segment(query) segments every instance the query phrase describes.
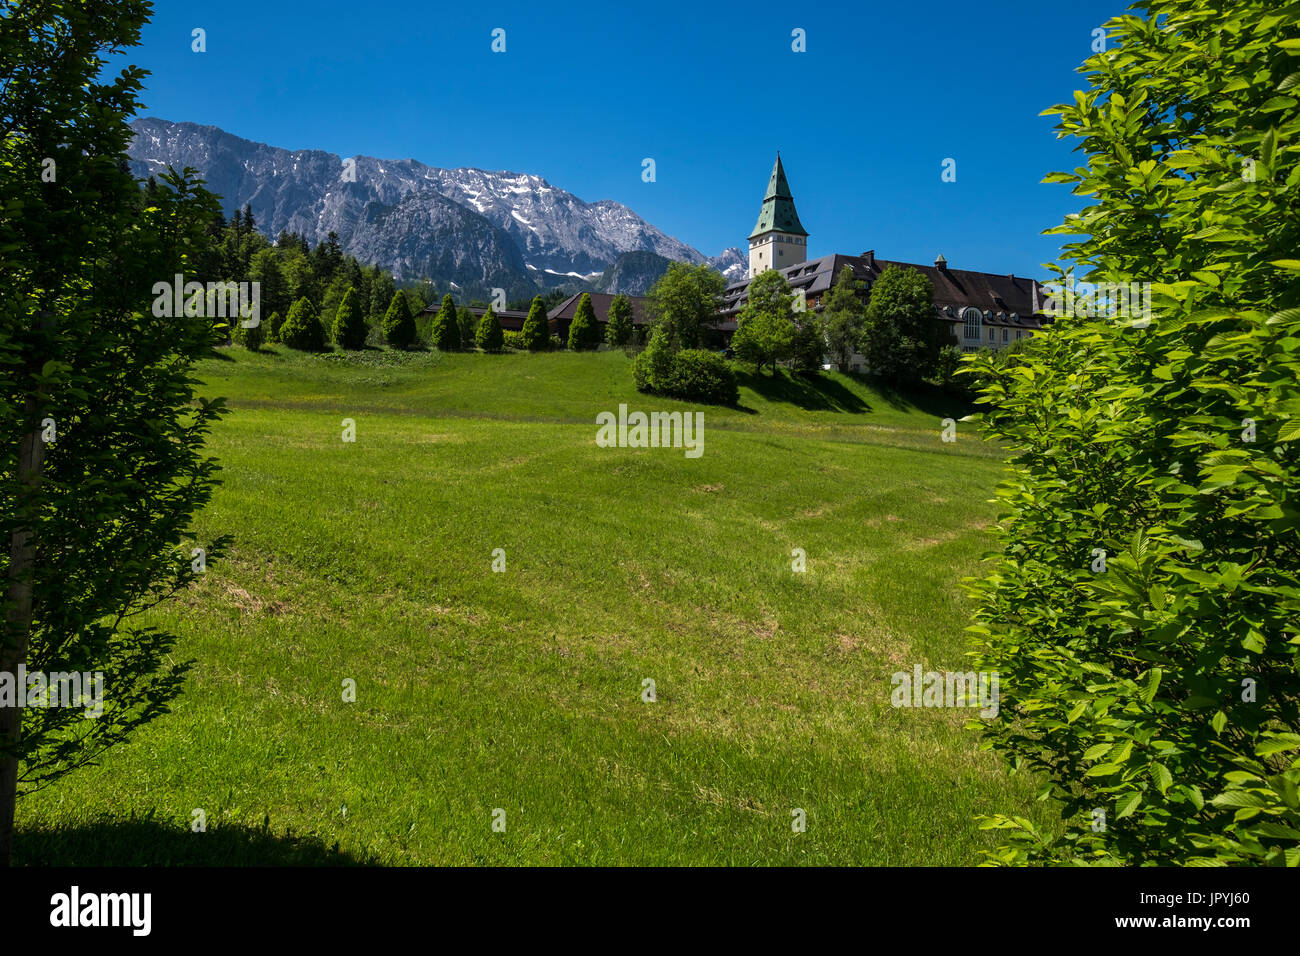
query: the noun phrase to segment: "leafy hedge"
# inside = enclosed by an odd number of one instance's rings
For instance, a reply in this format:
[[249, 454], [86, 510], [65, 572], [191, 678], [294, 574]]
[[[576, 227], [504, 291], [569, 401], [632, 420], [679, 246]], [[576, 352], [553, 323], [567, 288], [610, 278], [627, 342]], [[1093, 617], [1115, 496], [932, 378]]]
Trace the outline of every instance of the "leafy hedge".
[[738, 385], [730, 365], [719, 355], [703, 350], [685, 349], [674, 352], [670, 348], [665, 330], [660, 326], [654, 332], [646, 349], [637, 356], [633, 364], [633, 382], [639, 391], [711, 404], [736, 405], [739, 399]]
[[1296, 93], [1300, 27], [1261, 0], [1214, 10], [1188, 0], [1152, 0], [1142, 17], [1127, 15], [1108, 24], [1113, 48], [1087, 61], [1093, 88], [1057, 109], [1061, 134], [1083, 137], [1089, 165], [1047, 177], [1097, 201], [1054, 231], [1086, 237], [1066, 246], [1067, 254], [1095, 282], [1151, 281], [1153, 316], [1063, 316], [1011, 363], [978, 356], [969, 362], [983, 379], [984, 428], [1012, 449], [1010, 476], [997, 490], [1004, 509], [997, 566], [971, 587], [978, 604], [974, 627], [978, 667], [1000, 673], [1001, 711], [983, 727], [986, 745], [1037, 776], [1062, 813], [1062, 834], [1042, 831], [1023, 818], [998, 815], [984, 821], [1007, 837], [992, 861], [1151, 864], [1300, 864], [1300, 358], [1300, 118]]
[[739, 399], [738, 387], [735, 376], [729, 364], [719, 355], [703, 350], [683, 349], [674, 354], [671, 378], [668, 388], [668, 394], [700, 402], [725, 405], [736, 405]]

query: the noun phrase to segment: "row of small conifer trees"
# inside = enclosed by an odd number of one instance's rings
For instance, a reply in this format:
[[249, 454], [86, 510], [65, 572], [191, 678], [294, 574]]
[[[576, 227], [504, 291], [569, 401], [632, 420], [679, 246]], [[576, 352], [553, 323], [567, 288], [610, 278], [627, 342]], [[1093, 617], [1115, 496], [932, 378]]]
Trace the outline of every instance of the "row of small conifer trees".
[[[324, 351], [331, 342], [344, 350], [361, 350], [371, 334], [355, 290], [349, 286], [328, 329], [309, 298], [297, 299], [284, 319], [274, 312], [266, 323], [248, 330], [236, 325], [235, 334], [241, 343], [254, 351], [267, 342], [276, 342], [299, 351]], [[457, 351], [472, 338], [461, 324], [472, 317], [460, 314], [450, 294], [445, 295], [430, 327], [430, 345], [442, 351]], [[417, 325], [402, 291], [396, 291], [382, 321], [383, 340], [392, 348], [406, 349], [417, 342]], [[539, 295], [533, 298], [527, 318], [512, 345], [531, 351], [543, 351], [560, 344], [550, 336], [546, 309]], [[568, 349], [589, 351], [598, 347], [603, 335], [596, 318], [589, 294], [582, 295], [569, 330]], [[626, 297], [618, 296], [612, 304], [604, 337], [613, 346], [627, 345], [632, 335], [632, 308]], [[477, 324], [472, 336], [475, 347], [485, 352], [501, 352], [506, 343], [506, 336], [494, 311], [489, 307]]]

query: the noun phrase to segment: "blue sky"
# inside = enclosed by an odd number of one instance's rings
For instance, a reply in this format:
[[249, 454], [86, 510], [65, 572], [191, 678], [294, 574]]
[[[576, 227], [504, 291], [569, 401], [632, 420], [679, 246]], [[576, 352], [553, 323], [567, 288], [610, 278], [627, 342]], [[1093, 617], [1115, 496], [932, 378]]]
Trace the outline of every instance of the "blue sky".
[[[587, 200], [614, 199], [708, 255], [746, 243], [778, 148], [809, 240], [809, 257], [874, 249], [883, 258], [929, 263], [941, 251], [953, 267], [1039, 276], [1041, 263], [1057, 258], [1058, 241], [1040, 234], [1082, 203], [1064, 186], [1039, 184], [1044, 173], [1080, 164], [1071, 142], [1056, 140], [1051, 119], [1037, 114], [1083, 85], [1076, 68], [1090, 53], [1093, 29], [1124, 9], [1124, 2], [1025, 3], [946, 0], [906, 3], [617, 4], [571, 0], [561, 3], [336, 2], [332, 0], [157, 0], [153, 19], [128, 59], [149, 70], [142, 114], [213, 125], [276, 146], [532, 173]], [[191, 29], [206, 30], [207, 53], [191, 52]], [[941, 163], [956, 159], [957, 182], [941, 182]], [[505, 29], [506, 53], [491, 52], [493, 29]], [[642, 159], [656, 160], [656, 182], [642, 182]], [[806, 52], [793, 52], [791, 32], [805, 30]]]

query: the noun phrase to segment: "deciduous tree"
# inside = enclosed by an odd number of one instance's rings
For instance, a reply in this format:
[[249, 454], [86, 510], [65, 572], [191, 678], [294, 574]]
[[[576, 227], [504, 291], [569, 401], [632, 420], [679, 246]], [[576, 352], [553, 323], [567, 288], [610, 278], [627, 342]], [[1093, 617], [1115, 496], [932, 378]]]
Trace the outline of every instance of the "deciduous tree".
[[607, 316], [606, 333], [606, 343], [613, 347], [624, 347], [630, 342], [633, 331], [633, 310], [631, 302], [625, 295], [619, 294], [614, 296], [610, 304]]
[[765, 270], [750, 282], [748, 300], [737, 316], [737, 329], [732, 338], [732, 347], [737, 357], [758, 367], [767, 364], [776, 373], [777, 363], [790, 357], [795, 341], [795, 327], [792, 292], [785, 277], [778, 270]]
[[[117, 72], [110, 57], [137, 44], [151, 4], [138, 0], [7, 3], [0, 25], [0, 241], [0, 579], [4, 580], [0, 674], [90, 674], [84, 702], [71, 701], [55, 686], [62, 706], [0, 704], [0, 864], [9, 862], [16, 797], [91, 761], [167, 708], [180, 689], [187, 664], [173, 659], [175, 636], [135, 615], [187, 587], [197, 576], [191, 520], [213, 491], [217, 464], [203, 453], [204, 440], [223, 405], [195, 393], [194, 365], [226, 330], [202, 315], [164, 314], [174, 274], [193, 276], [192, 251], [208, 247], [219, 202], [197, 184], [195, 170], [163, 174], [147, 206], [128, 169], [129, 124], [146, 72], [131, 66]], [[101, 677], [103, 714], [88, 721], [97, 696], [94, 674]], [[205, 543], [207, 561], [221, 553], [220, 541]]]
[[871, 373], [885, 381], [897, 385], [916, 385], [935, 372], [942, 347], [951, 335], [938, 318], [933, 301], [933, 289], [929, 279], [919, 270], [889, 265], [873, 284], [866, 313], [861, 349]]
[[707, 265], [692, 266], [674, 261], [651, 289], [649, 294], [651, 315], [656, 323], [664, 325], [674, 348], [697, 348], [704, 344], [706, 327], [716, 320], [721, 295], [725, 288], [725, 282], [721, 274]]

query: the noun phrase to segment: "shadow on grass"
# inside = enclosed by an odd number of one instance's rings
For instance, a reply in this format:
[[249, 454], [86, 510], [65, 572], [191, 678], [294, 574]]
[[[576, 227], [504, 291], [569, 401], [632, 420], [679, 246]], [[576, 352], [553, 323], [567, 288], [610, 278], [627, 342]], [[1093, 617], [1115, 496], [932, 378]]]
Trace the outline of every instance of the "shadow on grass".
[[69, 827], [20, 830], [15, 834], [14, 857], [15, 865], [43, 867], [86, 866], [374, 866], [379, 862], [340, 851], [337, 843], [328, 846], [317, 838], [271, 831], [268, 820], [261, 828], [224, 824], [210, 825], [205, 832], [193, 832], [182, 825], [148, 816], [134, 816], [125, 820], [110, 818]]
[[893, 408], [900, 411], [915, 410], [938, 417], [949, 417], [958, 418], [976, 411], [978, 407], [969, 398], [928, 383], [905, 387], [895, 386], [882, 380], [854, 374], [854, 378], [870, 386]]
[[839, 382], [820, 375], [806, 376], [792, 374], [783, 368], [774, 376], [765, 372], [752, 372], [738, 369], [736, 373], [737, 383], [754, 391], [769, 401], [790, 403], [807, 410], [834, 411], [850, 413], [860, 413], [872, 411], [871, 406]]
[[[827, 411], [851, 414], [869, 413], [874, 410], [871, 403], [838, 380], [825, 375], [798, 375], [782, 368], [775, 376], [763, 371], [755, 372], [736, 368], [737, 382], [773, 402], [785, 402], [809, 411]], [[916, 411], [939, 417], [961, 417], [975, 410], [976, 406], [967, 398], [956, 395], [938, 386], [927, 384], [903, 387], [895, 386], [883, 380], [858, 373], [845, 373], [853, 380], [869, 388], [893, 409], [900, 411]], [[741, 411], [752, 411], [741, 405]]]

